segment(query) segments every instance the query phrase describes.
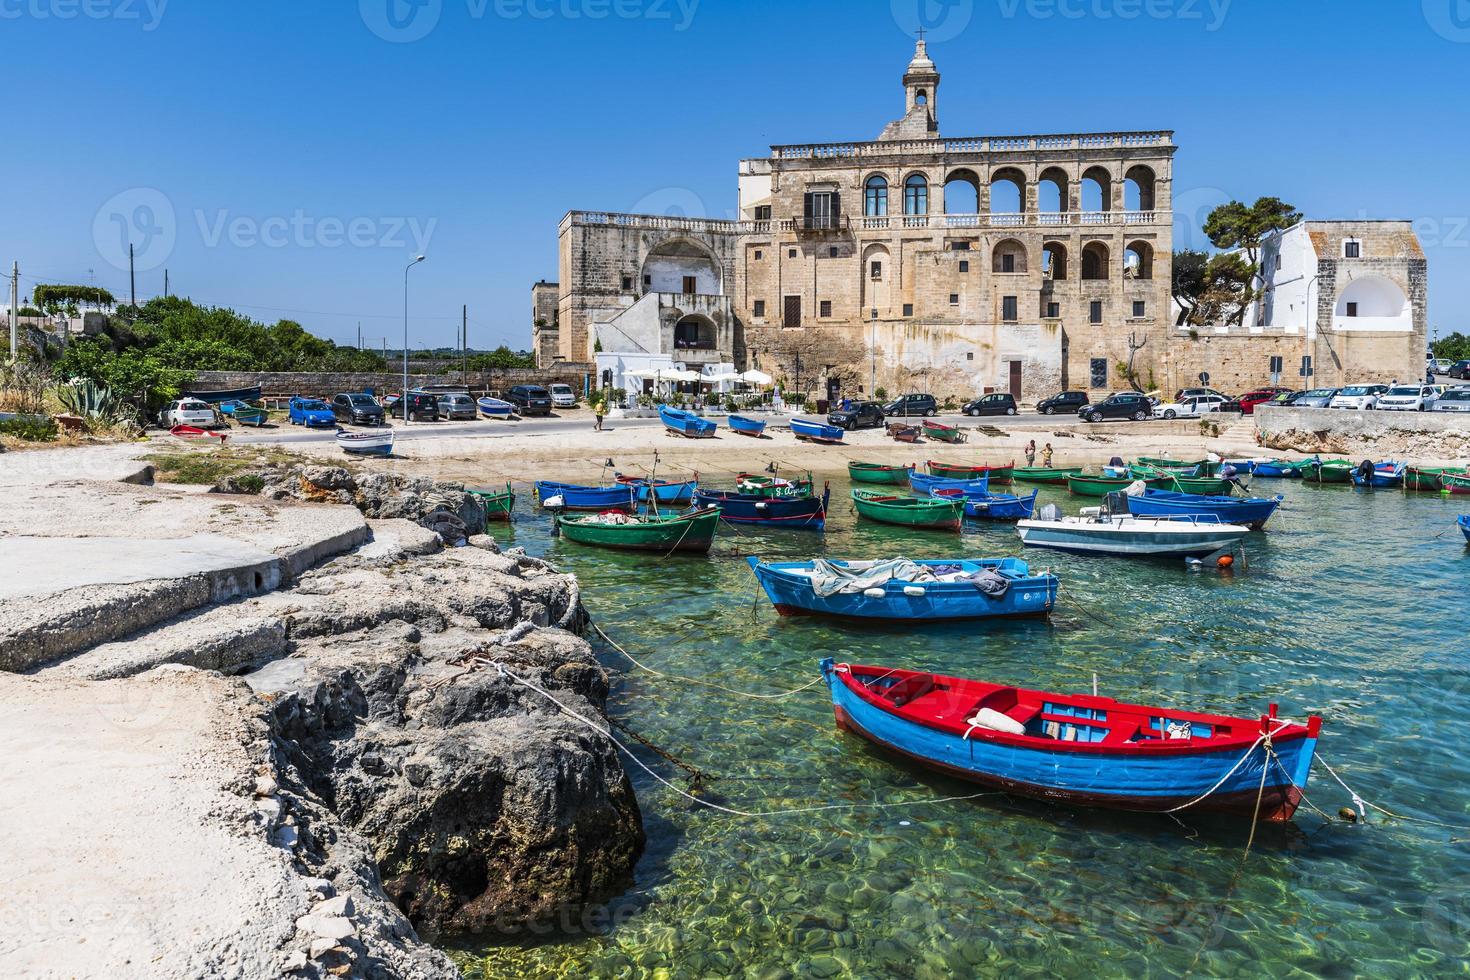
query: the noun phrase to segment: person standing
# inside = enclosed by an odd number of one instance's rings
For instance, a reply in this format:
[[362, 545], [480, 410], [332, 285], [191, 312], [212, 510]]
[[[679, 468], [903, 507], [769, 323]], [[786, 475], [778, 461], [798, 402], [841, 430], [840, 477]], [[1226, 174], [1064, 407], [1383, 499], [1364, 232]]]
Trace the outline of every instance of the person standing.
[[1048, 468], [1052, 467], [1053, 449], [1049, 442], [1044, 445], [1042, 452], [1042, 466]]
[[594, 431], [603, 431], [603, 421], [606, 410], [606, 403], [607, 397], [605, 389], [596, 393], [593, 398], [591, 406], [595, 416], [595, 426]]
[[1034, 439], [1031, 439], [1028, 443], [1025, 449], [1025, 457], [1028, 468], [1034, 466], [1037, 449]]

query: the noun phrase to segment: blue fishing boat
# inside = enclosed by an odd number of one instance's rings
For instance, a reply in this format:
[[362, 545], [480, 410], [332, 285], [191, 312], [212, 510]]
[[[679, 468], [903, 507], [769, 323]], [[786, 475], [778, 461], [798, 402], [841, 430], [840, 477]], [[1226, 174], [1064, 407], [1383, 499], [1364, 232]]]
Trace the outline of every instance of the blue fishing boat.
[[487, 418], [508, 418], [515, 414], [515, 405], [510, 402], [488, 396], [477, 399], [477, 406], [481, 414]]
[[1403, 486], [1407, 467], [1403, 462], [1384, 462], [1372, 466], [1371, 474], [1362, 466], [1353, 470], [1352, 481], [1355, 486], [1377, 488], [1399, 488]]
[[820, 422], [803, 419], [792, 419], [790, 424], [793, 434], [800, 440], [831, 444], [841, 443], [845, 432], [839, 427]]
[[635, 488], [638, 502], [647, 503], [651, 496], [661, 505], [674, 505], [691, 503], [699, 485], [697, 472], [691, 481], [650, 483], [648, 479], [617, 474], [616, 480], [619, 484]]
[[838, 663], [828, 657], [820, 665], [832, 695], [837, 726], [929, 769], [1011, 793], [1045, 800], [1138, 812], [1201, 811], [1225, 812], [1250, 820], [1289, 821], [1303, 798], [1321, 728], [1321, 718], [1313, 715], [1303, 724], [1277, 718], [1275, 704], [1257, 718], [1240, 718], [1132, 704], [1094, 695], [1064, 695], [902, 669]]
[[909, 472], [909, 485], [914, 492], [924, 495], [930, 495], [935, 489], [954, 490], [966, 493], [988, 493], [989, 481], [988, 475], [973, 479], [960, 479], [940, 477], [918, 472]]
[[816, 560], [801, 562], [764, 563], [753, 557], [746, 559], [774, 606], [781, 615], [812, 614], [882, 622], [935, 622], [986, 618], [1045, 615], [1054, 607], [1059, 581], [1050, 573], [1033, 574], [1026, 562], [1015, 558], [910, 561], [906, 559], [855, 562]]
[[637, 492], [635, 487], [620, 484], [608, 487], [591, 487], [547, 481], [537, 481], [534, 486], [536, 497], [541, 506], [557, 510], [588, 511], [635, 510], [637, 506]]
[[1458, 517], [1458, 525], [1464, 534], [1468, 543], [1470, 543], [1470, 515], [1466, 515]]
[[984, 491], [974, 492], [941, 487], [930, 489], [930, 496], [951, 498], [963, 495], [965, 502], [965, 517], [977, 520], [1002, 521], [1017, 521], [1031, 518], [1034, 514], [1036, 501], [1039, 491], [1033, 490], [1030, 495], [992, 494]]
[[1254, 476], [1260, 478], [1285, 478], [1298, 479], [1303, 477], [1303, 468], [1301, 464], [1279, 459], [1275, 460], [1256, 460], [1253, 472]]
[[830, 497], [830, 487], [824, 487], [822, 495], [778, 496], [745, 494], [729, 491], [698, 489], [695, 494], [695, 505], [700, 507], [719, 506], [722, 519], [733, 524], [739, 524], [801, 530], [824, 530], [826, 513]]
[[1150, 489], [1140, 496], [1121, 495], [1129, 513], [1140, 516], [1158, 517], [1247, 526], [1253, 530], [1261, 530], [1280, 505], [1284, 498], [1279, 495], [1272, 498], [1256, 497], [1247, 498], [1213, 495], [1198, 495], [1158, 489]]
[[762, 436], [767, 424], [765, 420], [755, 419], [739, 415], [731, 415], [726, 418], [731, 431], [739, 434], [758, 438]]
[[687, 411], [672, 408], [661, 404], [658, 408], [659, 415], [666, 429], [675, 434], [689, 438], [714, 438], [717, 426], [715, 422]]

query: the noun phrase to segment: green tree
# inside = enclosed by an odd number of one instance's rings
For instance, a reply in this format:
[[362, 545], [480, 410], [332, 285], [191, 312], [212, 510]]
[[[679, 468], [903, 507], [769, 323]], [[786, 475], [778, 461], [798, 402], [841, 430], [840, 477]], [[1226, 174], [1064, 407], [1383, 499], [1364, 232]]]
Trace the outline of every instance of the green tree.
[[100, 287], [80, 285], [52, 284], [38, 284], [33, 291], [33, 303], [48, 314], [53, 315], [64, 311], [71, 313], [81, 306], [103, 307], [110, 308], [115, 305], [115, 299], [109, 291]]
[[1255, 294], [1252, 285], [1252, 271], [1248, 262], [1237, 253], [1222, 253], [1211, 257], [1199, 251], [1184, 251], [1175, 254], [1172, 294], [1182, 309], [1176, 324], [1193, 326], [1240, 321], [1246, 307]]
[[535, 367], [534, 356], [526, 352], [515, 352], [503, 345], [493, 351], [472, 355], [468, 362], [469, 369], [479, 371], [498, 369], [526, 369]]
[[1453, 360], [1470, 359], [1470, 338], [1457, 331], [1444, 338], [1434, 342], [1431, 346], [1435, 357]]
[[1248, 288], [1233, 322], [1243, 322], [1245, 308], [1260, 295], [1263, 282], [1260, 272], [1259, 254], [1262, 242], [1271, 233], [1289, 228], [1302, 220], [1302, 213], [1275, 197], [1261, 197], [1252, 205], [1248, 206], [1238, 201], [1231, 201], [1214, 209], [1204, 223], [1204, 231], [1214, 245], [1223, 250], [1243, 250], [1245, 254], [1250, 273], [1247, 283]]

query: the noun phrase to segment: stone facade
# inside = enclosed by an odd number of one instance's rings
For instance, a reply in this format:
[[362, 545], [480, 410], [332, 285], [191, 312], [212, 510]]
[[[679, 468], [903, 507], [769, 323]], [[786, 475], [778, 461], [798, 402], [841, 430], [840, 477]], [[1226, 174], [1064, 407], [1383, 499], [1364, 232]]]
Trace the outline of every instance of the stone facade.
[[560, 320], [559, 299], [559, 284], [542, 280], [533, 285], [532, 290], [532, 350], [537, 368], [550, 368], [559, 354], [559, 324]]

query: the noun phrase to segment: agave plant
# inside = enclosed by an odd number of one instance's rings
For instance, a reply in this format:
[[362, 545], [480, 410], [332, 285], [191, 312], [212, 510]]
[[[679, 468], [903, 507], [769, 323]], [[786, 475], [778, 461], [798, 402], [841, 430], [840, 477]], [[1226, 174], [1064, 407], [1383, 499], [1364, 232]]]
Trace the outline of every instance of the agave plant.
[[58, 397], [69, 412], [88, 420], [111, 426], [131, 420], [133, 414], [130, 407], [110, 389], [87, 379], [77, 379], [60, 385], [57, 390]]

